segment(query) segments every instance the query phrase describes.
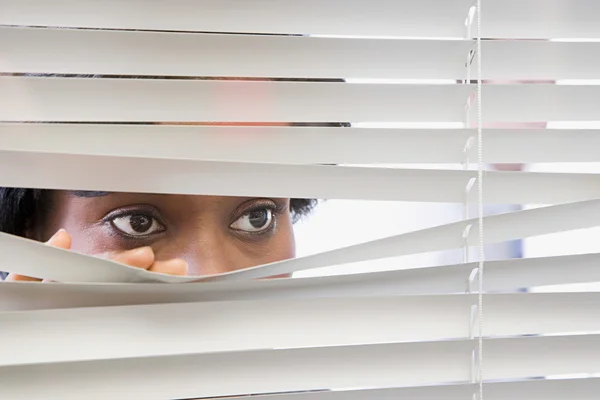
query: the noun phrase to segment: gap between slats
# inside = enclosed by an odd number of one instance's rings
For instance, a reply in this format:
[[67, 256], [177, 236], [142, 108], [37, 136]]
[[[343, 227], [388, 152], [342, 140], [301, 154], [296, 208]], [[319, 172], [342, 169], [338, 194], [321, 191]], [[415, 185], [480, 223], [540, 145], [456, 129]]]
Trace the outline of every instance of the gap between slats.
[[[37, 242], [5, 234], [0, 234], [0, 251], [4, 256], [2, 270], [28, 276], [38, 277], [65, 282], [188, 282], [196, 280], [244, 280], [261, 278], [321, 267], [457, 248], [474, 244], [475, 239], [464, 233], [467, 226], [474, 224], [476, 220], [467, 220], [454, 223], [385, 238], [322, 253], [221, 274], [201, 277], [180, 277], [150, 272], [101, 259], [48, 246]], [[533, 209], [485, 217], [486, 229], [485, 243], [494, 243], [534, 236], [596, 226], [600, 213], [599, 200], [587, 201]]]

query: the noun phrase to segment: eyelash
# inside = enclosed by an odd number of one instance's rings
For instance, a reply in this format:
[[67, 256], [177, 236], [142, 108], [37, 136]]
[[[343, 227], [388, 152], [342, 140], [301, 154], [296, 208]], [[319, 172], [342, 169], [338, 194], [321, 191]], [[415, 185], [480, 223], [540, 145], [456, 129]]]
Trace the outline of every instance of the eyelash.
[[[129, 208], [116, 210], [110, 213], [102, 219], [102, 223], [109, 225], [115, 234], [125, 239], [136, 241], [140, 241], [146, 239], [164, 232], [167, 225], [161, 215], [156, 211], [147, 207], [127, 207]], [[120, 218], [131, 217], [134, 216], [144, 216], [156, 221], [159, 224], [165, 228], [162, 231], [145, 235], [131, 235], [124, 232], [115, 225], [114, 221]]]

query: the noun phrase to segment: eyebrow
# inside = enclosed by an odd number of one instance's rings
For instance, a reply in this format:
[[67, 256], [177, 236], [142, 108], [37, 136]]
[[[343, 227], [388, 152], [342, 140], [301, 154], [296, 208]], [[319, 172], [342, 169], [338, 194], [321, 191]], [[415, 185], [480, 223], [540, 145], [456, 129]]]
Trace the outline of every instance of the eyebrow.
[[102, 191], [71, 191], [72, 194], [77, 197], [81, 197], [85, 198], [96, 197], [106, 196], [112, 193], [108, 192]]

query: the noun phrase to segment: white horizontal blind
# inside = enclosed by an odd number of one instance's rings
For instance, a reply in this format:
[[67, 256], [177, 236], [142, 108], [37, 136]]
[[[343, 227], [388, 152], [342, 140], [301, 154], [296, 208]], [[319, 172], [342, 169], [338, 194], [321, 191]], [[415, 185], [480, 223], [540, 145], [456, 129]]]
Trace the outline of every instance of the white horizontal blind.
[[[75, 0], [55, 0], [51, 2], [36, 0], [1, 0], [2, 12], [0, 23], [7, 25], [52, 26], [115, 29], [207, 32], [306, 34], [365, 36], [392, 36], [461, 38], [465, 36], [464, 21], [469, 9], [474, 3], [470, 0], [424, 0], [408, 4], [404, 1], [376, 0], [366, 3], [361, 0], [329, 0], [325, 6], [318, 0], [308, 0], [301, 2], [284, 2], [262, 1], [241, 2], [236, 0], [203, 0], [201, 11], [195, 1], [187, 0], [172, 0], [168, 9], [159, 1], [131, 0], [124, 2], [117, 0], [91, 0], [83, 2]], [[481, 16], [486, 38], [533, 38], [537, 39], [560, 38], [600, 38], [600, 30], [595, 19], [599, 5], [593, 0], [555, 1], [535, 0], [493, 0], [485, 3], [487, 12]]]
[[[443, 202], [477, 204], [477, 170], [382, 168], [378, 164], [465, 164], [478, 161], [477, 116], [481, 111], [485, 147], [484, 164], [600, 162], [600, 132], [596, 129], [545, 129], [548, 121], [599, 121], [600, 4], [593, 0], [482, 0], [481, 34], [476, 30], [477, 13], [472, 0], [199, 0], [0, 0], [0, 186], [133, 192]], [[483, 293], [478, 296], [478, 262], [354, 275], [265, 281], [252, 279], [308, 269], [479, 245], [476, 218], [309, 256], [216, 276], [177, 277], [149, 272], [0, 234], [0, 270], [55, 280], [63, 283], [4, 282], [0, 284], [0, 340], [22, 350], [0, 353], [0, 397], [37, 399], [116, 398], [171, 399], [245, 396], [283, 400], [392, 399], [474, 399], [482, 377], [485, 399], [595, 399], [600, 388], [600, 296], [596, 293], [516, 293], [531, 286], [600, 282], [599, 254], [486, 261]], [[489, 171], [485, 171], [485, 204], [543, 204], [548, 206], [484, 218], [486, 244], [597, 226], [600, 219], [600, 179], [597, 175]], [[484, 304], [482, 369], [478, 340], [478, 300]], [[477, 80], [482, 79], [482, 109], [478, 110]], [[374, 123], [391, 123], [394, 128], [376, 128]], [[415, 122], [439, 128], [415, 129]]]

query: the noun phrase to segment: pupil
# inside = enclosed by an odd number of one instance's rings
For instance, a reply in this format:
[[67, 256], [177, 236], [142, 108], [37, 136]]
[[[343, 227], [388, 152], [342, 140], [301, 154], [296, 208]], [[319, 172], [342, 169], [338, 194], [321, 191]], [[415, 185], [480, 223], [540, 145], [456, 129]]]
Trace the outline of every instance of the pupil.
[[255, 210], [257, 211], [252, 211], [249, 216], [249, 221], [251, 225], [255, 228], [261, 228], [267, 223], [269, 218], [268, 211], [266, 210]]
[[133, 230], [139, 233], [147, 231], [151, 226], [152, 224], [152, 219], [149, 217], [145, 215], [134, 215], [130, 217], [130, 225]]

